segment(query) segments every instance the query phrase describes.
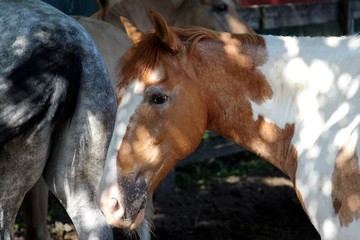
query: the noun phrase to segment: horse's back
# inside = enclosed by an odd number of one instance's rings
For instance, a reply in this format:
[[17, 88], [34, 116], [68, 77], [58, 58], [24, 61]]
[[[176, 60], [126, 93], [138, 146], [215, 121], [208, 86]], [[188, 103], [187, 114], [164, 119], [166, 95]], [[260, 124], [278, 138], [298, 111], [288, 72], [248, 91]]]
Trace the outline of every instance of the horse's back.
[[72, 16], [75, 20], [81, 24], [90, 35], [94, 41], [102, 56], [106, 64], [111, 80], [115, 89], [119, 82], [119, 77], [116, 69], [120, 58], [131, 47], [131, 43], [124, 31], [108, 23], [103, 21], [97, 20], [93, 18], [81, 16]]

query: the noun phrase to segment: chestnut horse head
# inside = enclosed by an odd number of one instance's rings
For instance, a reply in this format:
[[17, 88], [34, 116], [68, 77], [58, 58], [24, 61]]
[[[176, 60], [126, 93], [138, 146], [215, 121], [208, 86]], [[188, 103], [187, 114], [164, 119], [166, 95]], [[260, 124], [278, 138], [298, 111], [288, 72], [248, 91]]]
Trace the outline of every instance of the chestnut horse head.
[[[119, 74], [122, 78], [117, 90], [119, 95], [116, 123], [105, 166], [105, 170], [100, 186], [98, 197], [98, 203], [108, 222], [116, 226], [131, 229], [136, 228], [143, 218], [147, 207], [151, 208], [150, 200], [154, 190], [158, 184], [174, 166], [176, 162], [193, 152], [199, 144], [206, 128], [211, 129], [214, 111], [207, 106], [209, 102], [216, 105], [212, 98], [215, 90], [211, 86], [229, 87], [236, 82], [232, 74], [236, 71], [239, 61], [245, 62], [243, 71], [251, 71], [253, 64], [260, 64], [260, 60], [251, 64], [246, 64], [246, 54], [236, 60], [229, 54], [236, 55], [232, 48], [232, 35], [227, 33], [220, 33], [201, 28], [190, 28], [186, 29], [170, 28], [162, 17], [157, 12], [150, 12], [156, 29], [146, 33], [142, 33], [126, 19], [122, 18], [128, 34], [134, 45], [124, 56]], [[220, 65], [228, 66], [226, 70], [215, 69], [208, 64], [209, 61], [215, 61]], [[226, 86], [219, 81], [208, 84], [211, 88], [205, 88], [205, 83], [221, 78], [231, 84]], [[242, 36], [250, 42], [258, 36], [246, 34]], [[208, 52], [203, 46], [208, 45], [214, 51]], [[225, 41], [230, 41], [229, 49], [225, 49]], [[202, 70], [196, 69], [197, 65], [201, 65]], [[264, 44], [259, 40], [259, 45]]]

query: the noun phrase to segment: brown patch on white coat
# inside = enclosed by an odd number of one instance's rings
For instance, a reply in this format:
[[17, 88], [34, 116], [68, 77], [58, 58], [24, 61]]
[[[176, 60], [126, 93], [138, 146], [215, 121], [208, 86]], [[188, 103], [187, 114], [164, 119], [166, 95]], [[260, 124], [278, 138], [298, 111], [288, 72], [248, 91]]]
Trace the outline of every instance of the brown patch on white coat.
[[[266, 62], [267, 56], [264, 39], [260, 36], [247, 34], [243, 35], [233, 35], [196, 28], [182, 29], [168, 27], [164, 19], [155, 12], [151, 13], [156, 31], [140, 34], [126, 21], [127, 32], [135, 45], [124, 57], [120, 74], [123, 78], [117, 89], [121, 96], [134, 79], [138, 79], [144, 86], [144, 100], [137, 108], [131, 119], [117, 155], [117, 171], [120, 191], [124, 194], [117, 201], [125, 204], [123, 212], [137, 212], [130, 200], [140, 202], [134, 196], [121, 179], [131, 179], [132, 183], [127, 185], [139, 188], [151, 196], [156, 186], [177, 162], [194, 151], [200, 142], [206, 128], [235, 141], [239, 144], [267, 160], [289, 175], [294, 182], [295, 177], [297, 153], [291, 143], [295, 128], [294, 124], [286, 124], [283, 129], [261, 117], [254, 121], [250, 101], [261, 103], [272, 97], [273, 93], [265, 78], [257, 68]], [[161, 78], [155, 81], [150, 77], [157, 71], [162, 71]], [[132, 214], [130, 221], [138, 223], [140, 217]], [[123, 218], [118, 218], [118, 226], [127, 226], [120, 222]], [[205, 51], [210, 47], [213, 51]]]
[[342, 227], [346, 227], [353, 221], [360, 218], [360, 170], [357, 153], [354, 147], [345, 145], [339, 151], [336, 160], [333, 174], [332, 178], [333, 186], [332, 195], [333, 205], [335, 212], [339, 218], [340, 224]]

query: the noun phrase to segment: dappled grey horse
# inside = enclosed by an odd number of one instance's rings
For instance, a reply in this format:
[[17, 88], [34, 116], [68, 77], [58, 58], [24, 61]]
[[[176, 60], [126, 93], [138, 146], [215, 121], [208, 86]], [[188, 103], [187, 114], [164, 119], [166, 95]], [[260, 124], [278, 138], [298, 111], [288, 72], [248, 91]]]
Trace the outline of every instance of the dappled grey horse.
[[65, 208], [72, 220], [81, 239], [112, 239], [112, 230], [105, 222], [102, 215], [95, 205], [94, 197], [109, 141], [116, 108], [116, 99], [104, 64], [92, 40], [77, 22], [52, 7], [38, 0], [0, 0], [0, 143], [0, 239], [12, 239], [16, 215], [26, 192], [33, 187], [43, 174], [46, 183]]

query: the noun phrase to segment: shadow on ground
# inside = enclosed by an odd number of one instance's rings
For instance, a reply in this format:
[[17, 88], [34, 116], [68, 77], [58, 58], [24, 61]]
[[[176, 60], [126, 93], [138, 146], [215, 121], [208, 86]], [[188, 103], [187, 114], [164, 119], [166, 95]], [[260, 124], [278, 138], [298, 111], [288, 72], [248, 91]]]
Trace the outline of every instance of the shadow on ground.
[[[255, 171], [251, 169], [245, 174], [233, 175], [225, 177], [210, 177], [202, 184], [192, 185], [170, 193], [156, 193], [154, 202], [155, 212], [153, 239], [180, 240], [283, 240], [320, 240], [319, 236], [309, 221], [297, 199], [291, 183], [281, 172], [274, 168], [265, 167]], [[70, 220], [62, 208], [54, 198], [50, 198], [50, 206], [49, 211], [51, 216], [48, 226], [54, 240], [67, 239], [78, 239]], [[244, 156], [237, 156], [233, 159], [228, 159], [219, 167], [232, 169], [234, 164], [239, 164], [239, 158], [244, 160]], [[24, 239], [24, 227], [21, 223], [21, 214], [16, 233], [16, 240]], [[136, 239], [136, 237], [127, 236], [115, 231], [118, 239]], [[250, 165], [246, 163], [239, 167], [243, 169]], [[258, 162], [254, 165], [258, 169]]]
[[156, 195], [155, 208], [156, 212], [155, 227], [155, 239], [167, 239], [178, 240], [182, 239], [191, 240], [282, 240], [320, 240], [319, 236], [307, 218], [296, 196], [291, 183], [282, 173], [275, 169], [269, 172], [242, 177], [230, 176], [224, 182], [213, 179], [205, 185], [171, 194]]

